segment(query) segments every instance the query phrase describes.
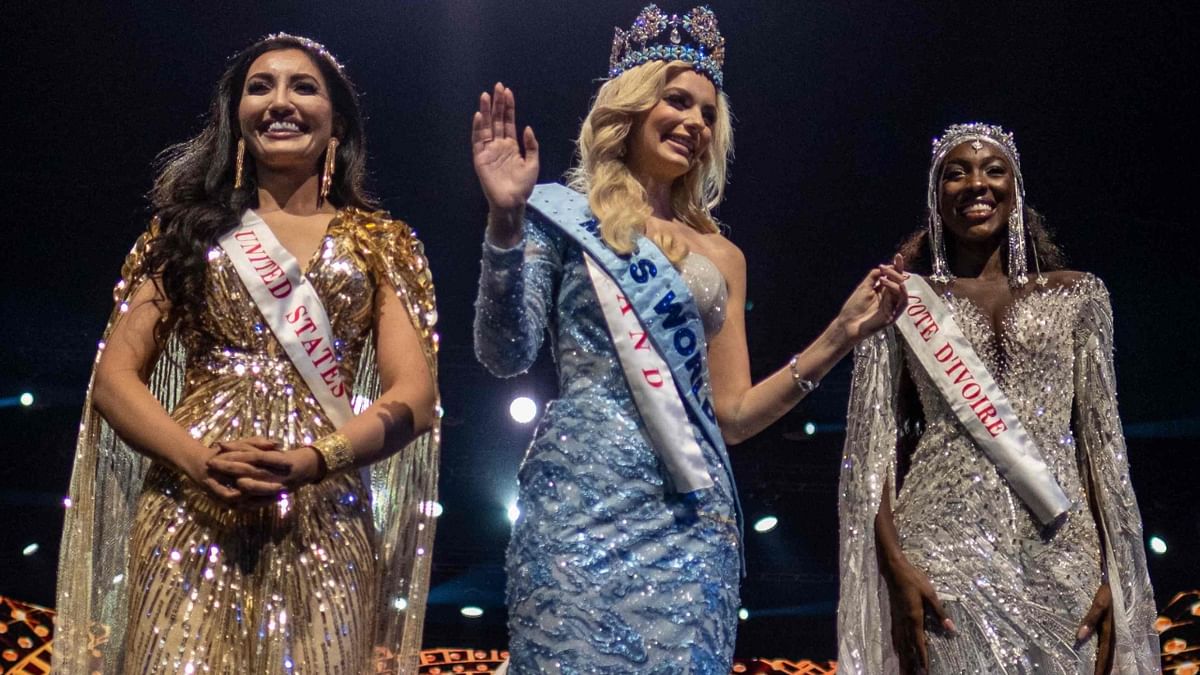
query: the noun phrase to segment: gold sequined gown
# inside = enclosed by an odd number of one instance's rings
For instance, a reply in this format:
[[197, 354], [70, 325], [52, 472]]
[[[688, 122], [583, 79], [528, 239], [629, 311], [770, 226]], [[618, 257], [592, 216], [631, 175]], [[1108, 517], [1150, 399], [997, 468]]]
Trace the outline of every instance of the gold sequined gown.
[[[889, 331], [864, 342], [857, 351], [841, 480], [841, 599], [839, 607], [839, 671], [874, 675], [899, 672], [890, 638], [888, 597], [875, 563], [874, 519], [885, 482], [901, 488], [892, 496], [897, 530], [905, 557], [929, 577], [958, 631], [953, 637], [928, 629], [930, 673], [1041, 673], [1091, 675], [1095, 657], [1095, 639], [1077, 645], [1074, 637], [1106, 570], [1114, 597], [1116, 674], [1159, 672], [1154, 605], [1142, 545], [1140, 515], [1132, 492], [1117, 406], [1112, 364], [1112, 319], [1107, 290], [1096, 276], [1083, 275], [1060, 285], [1036, 288], [1016, 299], [1003, 318], [1001, 334], [994, 334], [990, 320], [968, 299], [945, 292], [943, 298], [956, 323], [1006, 395], [1074, 507], [1060, 528], [1045, 531], [965, 430], [907, 346]], [[925, 424], [906, 471], [897, 478], [896, 433], [905, 426], [896, 402], [901, 369], [906, 369], [916, 387]], [[1099, 523], [1089, 507], [1089, 491], [1099, 506]]]
[[[226, 507], [172, 468], [151, 461], [131, 509], [127, 567], [106, 581], [114, 588], [105, 602], [124, 602], [128, 613], [121, 646], [105, 644], [104, 668], [114, 673], [374, 673], [375, 645], [383, 647], [378, 659], [412, 665], [395, 627], [410, 631], [408, 649], [419, 643], [421, 609], [428, 570], [387, 558], [398, 532], [380, 532], [373, 509], [370, 473], [354, 471], [331, 476], [317, 485], [302, 487], [274, 504], [249, 510]], [[184, 352], [182, 392], [170, 415], [203, 444], [257, 435], [277, 440], [287, 452], [335, 430], [249, 296], [229, 258], [216, 246], [209, 254], [207, 300], [192, 329], [176, 333]], [[424, 304], [401, 273], [424, 270], [424, 260], [405, 225], [349, 210], [333, 220], [320, 247], [302, 267], [329, 314], [342, 376], [349, 382], [365, 382], [375, 369], [371, 338], [376, 294], [382, 277], [400, 293], [432, 353], [432, 294]], [[417, 501], [411, 508], [422, 521], [406, 523], [421, 532], [399, 532], [426, 560], [433, 527], [416, 495], [432, 499], [428, 475], [409, 485], [380, 481], [377, 497]]]

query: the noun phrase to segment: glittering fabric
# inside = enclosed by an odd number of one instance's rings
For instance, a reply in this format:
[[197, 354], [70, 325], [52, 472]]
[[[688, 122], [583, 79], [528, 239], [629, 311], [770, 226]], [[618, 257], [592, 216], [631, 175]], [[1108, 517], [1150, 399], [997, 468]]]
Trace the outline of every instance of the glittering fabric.
[[719, 269], [706, 256], [692, 251], [683, 261], [679, 271], [692, 293], [701, 317], [707, 337], [711, 339], [722, 329], [725, 319], [725, 310], [728, 298], [728, 288], [725, 280]]
[[549, 403], [518, 473], [520, 517], [514, 526], [507, 554], [511, 674], [546, 673], [670, 674], [681, 673], [730, 673], [737, 617], [740, 560], [730, 476], [712, 446], [696, 433], [716, 487], [684, 497], [665, 489], [665, 471], [650, 443], [626, 383], [578, 246], [550, 225], [527, 221], [524, 245], [501, 251], [485, 243], [475, 326], [476, 353], [481, 362], [497, 376], [510, 376], [525, 371], [534, 360], [548, 327], [558, 370], [559, 398]]
[[[916, 385], [925, 426], [893, 502], [895, 521], [905, 556], [929, 576], [959, 633], [950, 637], [928, 630], [931, 673], [1092, 673], [1095, 640], [1076, 645], [1074, 635], [1100, 583], [1104, 556], [1115, 597], [1118, 673], [1158, 673], [1153, 601], [1142, 548], [1140, 518], [1128, 478], [1128, 468], [1116, 405], [1111, 355], [1111, 312], [1106, 289], [1097, 278], [1085, 274], [1077, 280], [1019, 297], [1005, 313], [998, 336], [987, 317], [969, 300], [946, 293], [944, 299], [959, 326], [1010, 401], [1062, 487], [1075, 504], [1064, 525], [1051, 532], [1044, 531], [964, 429], [908, 348], [889, 333], [865, 342], [857, 352], [841, 487], [842, 596], [839, 611], [839, 666], [850, 673], [893, 673], [899, 668], [890, 640], [887, 593], [875, 565], [873, 524], [885, 480], [896, 472], [897, 389], [901, 367]], [[1102, 522], [1097, 523], [1088, 504], [1088, 490], [1095, 490]], [[1106, 548], [1102, 553], [1099, 531], [1103, 529]]]
[[[227, 508], [172, 468], [142, 458], [120, 443], [89, 406], [85, 410], [60, 563], [60, 619], [55, 666], [61, 672], [214, 673], [363, 673], [382, 657], [408, 673], [416, 667], [434, 521], [420, 505], [436, 498], [436, 429], [401, 452], [363, 472], [345, 472], [295, 491], [271, 506], [251, 510]], [[173, 418], [204, 444], [253, 435], [275, 438], [287, 452], [335, 430], [263, 319], [224, 252], [216, 246], [209, 253], [206, 303], [193, 330], [176, 333], [156, 372], [176, 370], [182, 382], [152, 381], [152, 389], [161, 393], [182, 385], [165, 403]], [[351, 209], [336, 216], [305, 270], [331, 320], [335, 349], [344, 378], [354, 383], [359, 406], [379, 393], [371, 332], [376, 291], [385, 281], [398, 293], [425, 344], [431, 370], [436, 376], [433, 291], [420, 245], [405, 224]], [[118, 288], [118, 318], [125, 298], [141, 283], [140, 257], [153, 238], [148, 233], [133, 250]], [[93, 655], [82, 652], [88, 618], [111, 625], [111, 643]], [[113, 479], [127, 484], [119, 493]]]

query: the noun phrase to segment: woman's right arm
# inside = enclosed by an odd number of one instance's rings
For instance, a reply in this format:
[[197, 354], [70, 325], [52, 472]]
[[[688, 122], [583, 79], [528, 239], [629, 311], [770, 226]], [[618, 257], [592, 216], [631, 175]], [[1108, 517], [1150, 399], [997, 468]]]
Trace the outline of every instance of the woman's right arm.
[[527, 221], [521, 241], [511, 248], [501, 249], [485, 239], [475, 311], [474, 336], [476, 357], [490, 372], [499, 377], [510, 377], [524, 372], [534, 363], [545, 333], [549, 315], [553, 308], [556, 281], [561, 273], [560, 248], [543, 226]]
[[[932, 612], [943, 629], [953, 634], [955, 626], [946, 613], [928, 576], [909, 562], [902, 549], [892, 510], [893, 479], [889, 477], [884, 483], [874, 528], [878, 568], [888, 590], [892, 644], [899, 658], [902, 673], [921, 672], [918, 667], [928, 670], [928, 657], [925, 632], [927, 614]], [[896, 477], [903, 476], [907, 471], [909, 461], [919, 439], [918, 429], [923, 426], [923, 417], [915, 385], [903, 366], [898, 372], [898, 385], [895, 392], [897, 425]]]
[[149, 377], [160, 351], [155, 338], [155, 329], [169, 307], [152, 280], [147, 280], [133, 293], [123, 314], [116, 322], [101, 353], [96, 369], [92, 392], [93, 405], [120, 437], [135, 450], [151, 458], [180, 470], [221, 500], [237, 500], [241, 494], [219, 482], [206, 466], [206, 460], [217, 452], [203, 445], [173, 420], [148, 388]]
[[542, 341], [551, 304], [555, 273], [559, 263], [554, 246], [543, 230], [527, 226], [524, 214], [526, 202], [536, 182], [538, 170], [538, 146], [532, 130], [527, 127], [523, 135], [524, 156], [515, 126], [515, 100], [511, 90], [497, 83], [492, 93], [483, 93], [473, 118], [472, 145], [474, 165], [489, 207], [475, 315], [474, 338], [477, 359], [493, 374], [504, 377], [519, 374], [532, 366]]

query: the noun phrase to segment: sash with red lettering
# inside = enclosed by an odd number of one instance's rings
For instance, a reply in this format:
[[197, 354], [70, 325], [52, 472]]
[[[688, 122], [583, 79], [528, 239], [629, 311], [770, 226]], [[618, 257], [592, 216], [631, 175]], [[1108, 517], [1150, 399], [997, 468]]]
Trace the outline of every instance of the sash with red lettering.
[[674, 489], [685, 492], [712, 487], [713, 483], [669, 367], [649, 342], [649, 337], [625, 295], [612, 279], [602, 271], [589, 254], [584, 254], [585, 262], [634, 399], [651, 439], [671, 478]]
[[580, 245], [628, 383], [655, 450], [662, 460], [674, 490], [686, 493], [714, 485], [698, 442], [697, 432], [711, 443], [720, 457], [731, 489], [733, 483], [722, 435], [717, 425], [708, 379], [706, 344], [702, 324], [689, 288], [665, 256], [651, 241], [639, 236], [634, 254], [620, 257], [601, 240], [599, 226], [590, 213], [586, 196], [560, 184], [537, 185], [528, 201], [529, 208]]
[[946, 306], [923, 278], [912, 274], [906, 283], [909, 294], [907, 307], [896, 325], [920, 363], [956, 416], [1014, 491], [1044, 525], [1055, 524], [1073, 505], [1054, 477], [1033, 440], [1017, 417], [1009, 401], [960, 330]]
[[[557, 228], [583, 249], [584, 258], [628, 383], [654, 449], [663, 462], [666, 475], [675, 491], [687, 494], [715, 485], [699, 444], [701, 438], [707, 440], [718, 457], [723, 480], [732, 493], [740, 542], [743, 526], [743, 515], [723, 437], [717, 424], [707, 365], [707, 345], [700, 316], [688, 285], [659, 248], [645, 237], [637, 237], [634, 253], [620, 257], [601, 240], [599, 224], [590, 212], [586, 196], [560, 184], [536, 185], [527, 205], [542, 221]], [[745, 572], [744, 549], [740, 547], [742, 567]]]
[[332, 326], [320, 298], [301, 272], [300, 264], [278, 241], [264, 221], [249, 208], [242, 216], [241, 225], [219, 238], [218, 243], [225, 251], [264, 319], [336, 429], [353, 417], [351, 402], [351, 387], [342, 376], [334, 347]]

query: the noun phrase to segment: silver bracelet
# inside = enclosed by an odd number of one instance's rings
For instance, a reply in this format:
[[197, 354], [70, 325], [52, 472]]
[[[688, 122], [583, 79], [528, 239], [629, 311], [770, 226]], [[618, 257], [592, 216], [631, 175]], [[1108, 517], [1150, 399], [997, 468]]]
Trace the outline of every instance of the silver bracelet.
[[793, 356], [788, 365], [794, 384], [804, 397], [819, 387], [819, 382], [814, 381], [803, 378], [798, 369], [798, 355]]

